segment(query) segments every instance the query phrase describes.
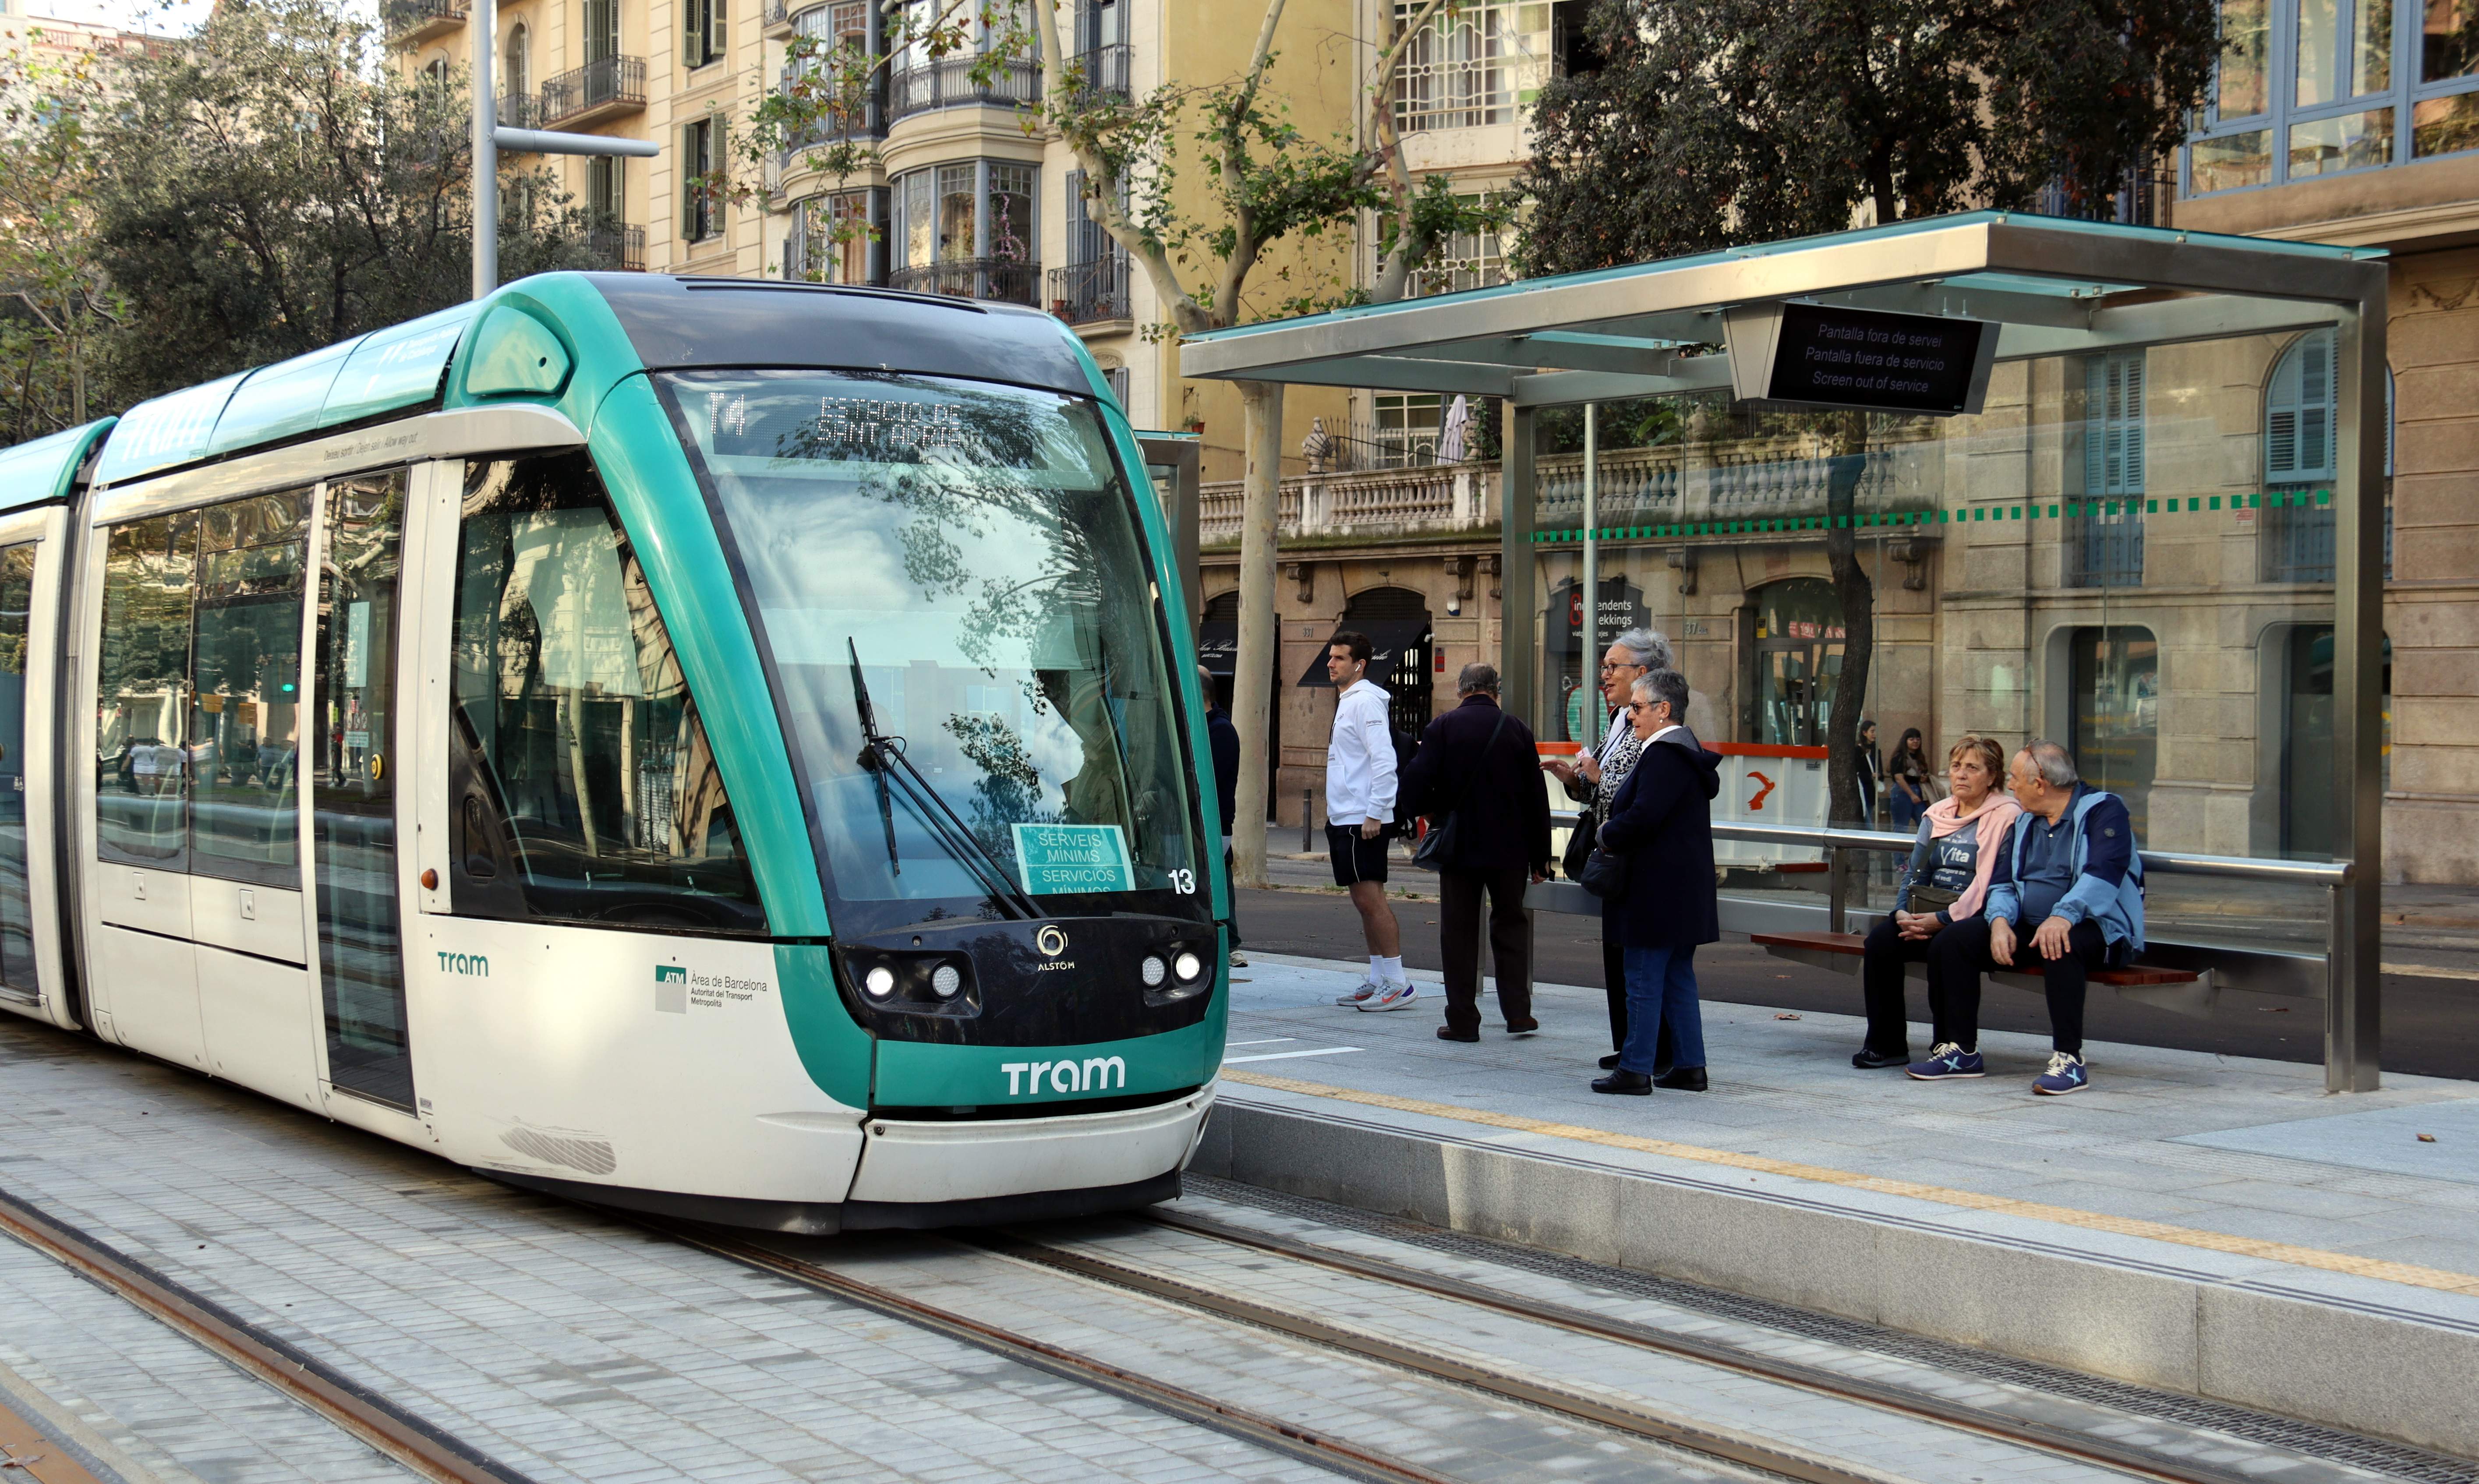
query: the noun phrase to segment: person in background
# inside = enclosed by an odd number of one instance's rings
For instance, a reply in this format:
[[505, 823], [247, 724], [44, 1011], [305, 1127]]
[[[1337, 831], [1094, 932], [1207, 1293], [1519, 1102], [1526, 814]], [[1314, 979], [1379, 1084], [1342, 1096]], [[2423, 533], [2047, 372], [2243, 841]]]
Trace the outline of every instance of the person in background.
[[1921, 730], [1913, 727], [1904, 730], [1885, 770], [1890, 782], [1889, 804], [1892, 826], [1900, 832], [1916, 829], [1928, 805], [1930, 769]]
[[1872, 720], [1862, 720], [1857, 732], [1856, 776], [1863, 810], [1861, 828], [1873, 828], [1877, 818], [1877, 808], [1882, 765], [1876, 738], [1877, 724]]
[[1397, 784], [1387, 690], [1365, 677], [1373, 650], [1366, 634], [1346, 630], [1334, 633], [1328, 644], [1328, 673], [1339, 693], [1326, 761], [1327, 834], [1335, 883], [1345, 888], [1362, 921], [1368, 957], [1368, 978], [1337, 1002], [1365, 1011], [1409, 1009], [1417, 996], [1401, 962], [1399, 925], [1384, 895], [1388, 872], [1387, 826], [1394, 820]]
[[[1630, 704], [1633, 727], [1645, 744], [1601, 830], [1598, 846], [1626, 860], [1624, 891], [1603, 902], [1604, 941], [1616, 938], [1623, 950], [1629, 992], [1627, 1038], [1615, 1070], [1590, 1084], [1596, 1093], [1645, 1094], [1656, 1087], [1702, 1092], [1708, 1086], [1693, 956], [1697, 947], [1720, 938], [1711, 829], [1711, 800], [1720, 793], [1719, 756], [1696, 744], [1680, 721], [1690, 701], [1687, 683], [1675, 671], [1655, 670], [1637, 681]], [[1656, 1076], [1656, 1044], [1665, 1026], [1675, 1034], [1674, 1065]]]
[[1999, 855], [1982, 916], [1939, 933], [1929, 961], [1934, 1043], [1929, 1062], [1910, 1064], [1908, 1074], [1919, 1081], [1981, 1077], [1985, 1071], [1976, 1044], [1981, 974], [1998, 968], [2037, 968], [2044, 981], [2055, 1046], [2047, 1069], [2032, 1082], [2034, 1093], [2064, 1096], [2089, 1085], [2083, 1050], [2083, 1019], [2089, 969], [2130, 962], [2143, 948], [2142, 869], [2127, 806], [2117, 796], [2083, 782], [2067, 751], [2053, 741], [2033, 740], [2011, 758], [2007, 784], [2023, 809]]
[[[1563, 784], [1570, 799], [1580, 805], [1597, 829], [1635, 763], [1642, 742], [1633, 727], [1629, 708], [1636, 682], [1655, 669], [1673, 669], [1673, 649], [1666, 637], [1655, 629], [1640, 627], [1622, 631], [1613, 641], [1600, 660], [1597, 682], [1612, 714], [1605, 733], [1593, 755], [1545, 760], [1541, 765]], [[1604, 934], [1604, 975], [1613, 1051], [1598, 1062], [1604, 1071], [1616, 1066], [1626, 1038], [1627, 1011], [1626, 979], [1621, 944]], [[1673, 1046], [1665, 1034], [1659, 1068], [1669, 1070]]]
[[[1236, 809], [1236, 788], [1240, 763], [1240, 744], [1235, 724], [1218, 700], [1216, 678], [1201, 664], [1198, 669], [1202, 692], [1207, 702], [1207, 721], [1227, 881], [1230, 877], [1232, 862], [1232, 834]], [[1238, 950], [1241, 939], [1237, 924], [1235, 899], [1229, 925], [1231, 950], [1229, 960], [1232, 967], [1247, 967], [1247, 961]]]
[[1870, 932], [1864, 943], [1863, 979], [1867, 1029], [1862, 1047], [1852, 1059], [1854, 1067], [1876, 1069], [1906, 1065], [1910, 1062], [1905, 1007], [1905, 964], [1930, 961], [1932, 946], [1944, 931], [1981, 915], [2006, 832], [2022, 810], [1998, 786], [2005, 764], [2003, 748], [1991, 738], [1965, 735], [1949, 752], [1950, 796], [1930, 806], [1897, 889], [1893, 911]]
[[1479, 936], [1484, 891], [1489, 899], [1488, 920], [1500, 1010], [1511, 1036], [1538, 1031], [1530, 1001], [1531, 924], [1523, 906], [1528, 883], [1546, 880], [1551, 855], [1546, 791], [1540, 786], [1534, 735], [1523, 722], [1501, 709], [1498, 674], [1490, 664], [1474, 663], [1463, 667], [1457, 680], [1459, 706], [1431, 722], [1402, 778], [1401, 813], [1430, 815], [1432, 830], [1451, 828], [1451, 855], [1437, 862], [1446, 1019], [1436, 1034], [1443, 1039], [1467, 1042], [1479, 1040]]

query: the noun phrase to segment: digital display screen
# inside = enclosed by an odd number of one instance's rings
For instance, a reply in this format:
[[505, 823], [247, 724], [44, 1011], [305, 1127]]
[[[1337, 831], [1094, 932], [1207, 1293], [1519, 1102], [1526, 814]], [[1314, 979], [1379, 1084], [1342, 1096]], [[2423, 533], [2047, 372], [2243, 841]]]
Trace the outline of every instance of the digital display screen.
[[1767, 395], [1771, 400], [1953, 415], [1966, 408], [1985, 325], [1982, 321], [1795, 303], [1783, 305]]

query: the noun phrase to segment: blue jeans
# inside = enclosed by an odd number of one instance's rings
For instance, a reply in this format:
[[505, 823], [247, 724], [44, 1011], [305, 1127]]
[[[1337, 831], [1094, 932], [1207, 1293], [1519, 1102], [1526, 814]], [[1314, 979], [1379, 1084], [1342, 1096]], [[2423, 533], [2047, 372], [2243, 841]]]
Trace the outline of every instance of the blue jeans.
[[1657, 1064], [1656, 1046], [1666, 1029], [1674, 1036], [1674, 1069], [1699, 1068], [1706, 1065], [1692, 946], [1670, 948], [1625, 948], [1624, 953], [1628, 1018], [1626, 1041], [1621, 1052], [1620, 1068], [1649, 1075]]

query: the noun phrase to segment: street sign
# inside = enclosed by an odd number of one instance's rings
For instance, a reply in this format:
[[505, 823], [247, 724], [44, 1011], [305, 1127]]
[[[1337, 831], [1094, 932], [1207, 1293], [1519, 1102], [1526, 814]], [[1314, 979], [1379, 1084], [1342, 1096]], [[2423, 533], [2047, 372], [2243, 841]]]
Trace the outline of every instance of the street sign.
[[1836, 407], [1942, 416], [1978, 413], [1982, 407], [1998, 337], [1993, 326], [1978, 320], [1794, 302], [1745, 306], [1725, 312], [1734, 395], [1740, 398], [1789, 406]]

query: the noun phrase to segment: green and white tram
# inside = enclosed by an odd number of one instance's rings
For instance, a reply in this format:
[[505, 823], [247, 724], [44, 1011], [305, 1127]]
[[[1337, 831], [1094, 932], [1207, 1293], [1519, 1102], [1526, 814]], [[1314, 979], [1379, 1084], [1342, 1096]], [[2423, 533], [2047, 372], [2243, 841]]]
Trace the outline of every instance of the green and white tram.
[[872, 291], [625, 273], [524, 279], [485, 300], [145, 403], [125, 416], [0, 453], [0, 1005], [437, 1153], [505, 1180], [609, 1203], [790, 1231], [916, 1226], [1137, 1206], [1171, 1194], [1205, 1120], [1224, 1041], [1228, 911], [1180, 576], [1132, 433], [1076, 337], [1038, 312]]

